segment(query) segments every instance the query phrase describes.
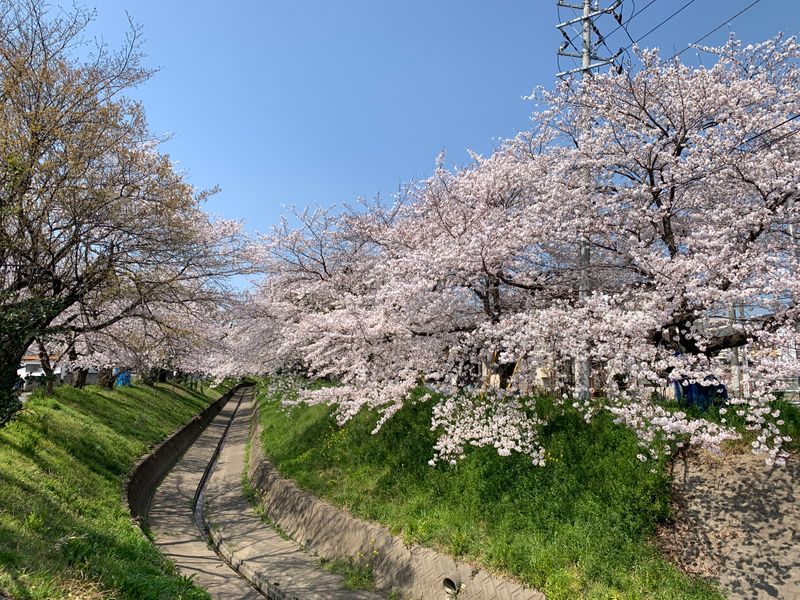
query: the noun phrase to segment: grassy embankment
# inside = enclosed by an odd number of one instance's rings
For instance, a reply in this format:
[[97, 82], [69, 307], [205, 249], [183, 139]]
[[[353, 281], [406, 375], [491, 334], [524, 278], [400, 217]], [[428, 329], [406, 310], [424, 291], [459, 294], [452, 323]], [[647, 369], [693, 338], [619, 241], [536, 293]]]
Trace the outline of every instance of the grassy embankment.
[[430, 431], [430, 401], [406, 406], [375, 435], [371, 435], [376, 415], [361, 414], [343, 428], [337, 428], [328, 408], [301, 406], [284, 411], [276, 394], [261, 385], [260, 392], [264, 448], [282, 474], [295, 480], [299, 485], [364, 518], [383, 523], [409, 541], [424, 544], [513, 576], [545, 592], [550, 600], [587, 598], [644, 599], [716, 599], [722, 597], [710, 583], [686, 576], [662, 557], [652, 540], [656, 525], [669, 519], [671, 485], [667, 464], [640, 463], [636, 457], [639, 449], [632, 433], [601, 414], [589, 425], [574, 411], [561, 415], [544, 399], [539, 404], [539, 412], [550, 420], [542, 435], [548, 458], [546, 467], [535, 467], [523, 456], [500, 457], [491, 449], [473, 449], [458, 466], [428, 467], [436, 434]]
[[62, 385], [51, 399], [34, 395], [16, 419], [0, 431], [0, 590], [16, 599], [74, 598], [183, 599], [209, 598], [207, 593], [179, 574], [132, 522], [121, 498], [122, 482], [136, 459], [208, 405], [221, 392], [205, 388], [205, 393], [164, 384], [155, 387], [139, 385], [111, 390], [90, 386], [82, 391]]

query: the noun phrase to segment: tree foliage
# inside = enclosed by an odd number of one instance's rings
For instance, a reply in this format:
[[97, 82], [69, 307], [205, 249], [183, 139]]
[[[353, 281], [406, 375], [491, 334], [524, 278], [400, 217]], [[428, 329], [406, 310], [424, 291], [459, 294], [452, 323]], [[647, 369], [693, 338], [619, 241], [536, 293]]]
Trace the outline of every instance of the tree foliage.
[[115, 52], [102, 45], [91, 48], [81, 37], [93, 14], [78, 8], [53, 16], [41, 0], [0, 0], [0, 312], [0, 406], [0, 424], [6, 420], [14, 407], [9, 391], [22, 355], [35, 338], [74, 344], [75, 339], [133, 319], [152, 320], [156, 310], [179, 312], [186, 303], [214, 299], [222, 277], [240, 269], [231, 259], [241, 258], [238, 224], [211, 220], [199, 207], [206, 193], [196, 193], [165, 155], [158, 153], [158, 139], [148, 130], [142, 106], [124, 95], [152, 74], [143, 66], [139, 28], [132, 24], [125, 45]]
[[[746, 355], [748, 369], [720, 411], [736, 410], [756, 433], [753, 447], [773, 461], [783, 461], [780, 414], [771, 407], [773, 396], [797, 380], [797, 307], [800, 296], [796, 228], [800, 177], [799, 148], [793, 127], [800, 91], [800, 49], [795, 39], [777, 38], [746, 48], [733, 38], [722, 47], [704, 49], [714, 57], [711, 66], [694, 68], [645, 50], [636, 69], [601, 74], [535, 92], [543, 110], [534, 115], [534, 127], [461, 169], [447, 170], [441, 159], [432, 178], [409, 187], [393, 206], [371, 202], [357, 209], [304, 211], [265, 238], [262, 263], [268, 277], [256, 295], [247, 334], [256, 363], [336, 379], [341, 385], [305, 393], [308, 402], [334, 402], [342, 422], [364, 407], [378, 408], [387, 419], [404, 404], [410, 390], [422, 382], [450, 392], [434, 410], [438, 458], [456, 460], [469, 445], [494, 445], [501, 453], [524, 452], [540, 463], [543, 455], [537, 433], [542, 423], [523, 396], [543, 384], [590, 418], [599, 411], [610, 411], [639, 434], [645, 460], [689, 443], [715, 449], [737, 435], [724, 419], [719, 423], [669, 407], [663, 392], [674, 383], [718, 387], [729, 378], [733, 349]], [[583, 390], [572, 379], [569, 364], [587, 357], [592, 361], [592, 390]], [[591, 249], [589, 265], [577, 260], [580, 241]]]

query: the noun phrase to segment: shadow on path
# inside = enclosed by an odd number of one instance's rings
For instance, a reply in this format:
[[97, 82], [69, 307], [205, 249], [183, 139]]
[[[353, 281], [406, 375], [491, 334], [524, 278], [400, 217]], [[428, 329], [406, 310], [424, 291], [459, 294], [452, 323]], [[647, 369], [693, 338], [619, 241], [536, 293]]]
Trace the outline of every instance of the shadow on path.
[[764, 462], [763, 457], [747, 454], [729, 455], [721, 459], [705, 454], [698, 454], [676, 465], [674, 487], [677, 519], [675, 525], [661, 532], [661, 539], [667, 552], [688, 572], [707, 576], [717, 580], [732, 598], [779, 598], [783, 600], [800, 600], [800, 505], [796, 502], [800, 483], [800, 459], [792, 455], [784, 467], [770, 468]]

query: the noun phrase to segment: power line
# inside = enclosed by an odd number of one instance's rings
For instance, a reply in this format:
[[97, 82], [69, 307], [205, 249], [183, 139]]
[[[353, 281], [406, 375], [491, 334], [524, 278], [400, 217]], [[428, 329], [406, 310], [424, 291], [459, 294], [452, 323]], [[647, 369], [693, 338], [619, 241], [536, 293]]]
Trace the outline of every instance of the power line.
[[680, 51], [674, 54], [669, 60], [673, 60], [674, 59], [689, 49], [705, 39], [709, 36], [716, 32], [727, 24], [740, 16], [762, 0], [754, 0], [753, 2], [731, 17], [727, 19], [715, 28], [693, 42]]
[[658, 0], [651, 0], [643, 7], [637, 11], [634, 5], [634, 11], [631, 15], [627, 20], [626, 24], [620, 24], [608, 34], [608, 36], [612, 35], [617, 31], [622, 28], [625, 32], [632, 43], [635, 43], [633, 39], [627, 29], [627, 25], [636, 17], [642, 13], [646, 10], [653, 4]]
[[610, 48], [606, 40], [606, 37], [602, 35], [596, 25], [592, 24], [593, 29], [597, 35], [600, 43], [605, 47], [609, 54], [613, 55], [614, 51]]
[[[567, 44], [562, 44], [562, 48], [571, 46], [577, 53], [581, 52], [575, 44], [575, 40], [582, 34], [580, 32], [576, 32], [573, 36], [565, 36], [562, 29], [562, 36], [564, 36]], [[557, 63], [559, 72], [565, 71], [561, 64], [561, 58], [564, 54], [560, 50], [557, 54]], [[556, 5], [557, 9], [557, 16], [559, 24], [563, 21], [561, 13], [562, 4], [558, 1]], [[573, 65], [575, 65], [576, 61], [575, 57], [572, 57]]]
[[800, 133], [800, 128], [799, 128], [792, 130], [781, 136], [775, 139], [770, 141], [769, 146], [771, 146], [778, 142], [782, 141], [798, 133]]
[[[774, 130], [788, 123], [800, 118], [800, 114], [797, 114], [749, 138], [730, 148], [728, 153], [732, 153], [746, 144], [761, 137]], [[800, 128], [796, 128], [791, 130], [784, 134], [771, 140], [767, 140], [762, 144], [750, 150], [750, 152], [767, 149], [788, 138], [800, 133]], [[722, 164], [703, 174], [709, 176], [719, 173], [727, 168], [729, 164]], [[698, 179], [692, 178], [677, 185], [677, 187], [686, 187]]]
[[[613, 34], [616, 31], [620, 28], [623, 28], [628, 38], [633, 42], [633, 39], [628, 30], [626, 25], [624, 27], [624, 19], [620, 18], [618, 27], [613, 30], [609, 35]], [[633, 11], [632, 15], [635, 15], [637, 13], [635, 0], [631, 0], [633, 7]]]
[[629, 50], [633, 45], [637, 44], [646, 37], [655, 31], [668, 22], [696, 1], [697, 0], [690, 0], [681, 7], [670, 15], [670, 16], [663, 20], [644, 34], [636, 39], [634, 42], [623, 49], [625, 51]]
[[[794, 129], [774, 139], [768, 141], [755, 149], [758, 150], [768, 148], [775, 144], [788, 138], [800, 132], [800, 128]], [[773, 130], [800, 117], [800, 113], [767, 130], [758, 134], [739, 144], [740, 146], [760, 137]]]
[[[627, 25], [635, 18], [646, 10], [658, 0], [651, 0], [644, 6], [637, 11], [634, 3], [634, 11], [624, 24], [620, 24], [608, 33], [605, 37], [608, 38], [620, 29], [623, 29], [632, 43], [635, 43], [627, 29]], [[579, 30], [574, 36], [570, 38], [570, 45], [582, 34]]]

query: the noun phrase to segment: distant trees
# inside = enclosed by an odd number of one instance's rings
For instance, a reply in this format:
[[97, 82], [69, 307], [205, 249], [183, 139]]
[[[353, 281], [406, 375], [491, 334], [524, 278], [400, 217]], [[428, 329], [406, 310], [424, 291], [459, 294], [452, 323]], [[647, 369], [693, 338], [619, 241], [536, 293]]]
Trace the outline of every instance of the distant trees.
[[67, 344], [132, 318], [165, 323], [154, 314], [179, 313], [186, 303], [216, 300], [223, 277], [242, 269], [234, 260], [242, 258], [238, 223], [212, 222], [199, 206], [206, 193], [196, 194], [164, 155], [157, 153], [157, 140], [147, 127], [142, 106], [123, 95], [151, 75], [142, 65], [139, 28], [132, 26], [125, 46], [116, 52], [99, 45], [84, 59], [78, 58], [81, 35], [93, 14], [79, 9], [53, 16], [46, 13], [46, 5], [41, 0], [0, 1], [0, 424], [6, 421], [16, 409], [11, 390], [19, 360], [34, 339]]
[[[388, 419], [417, 384], [427, 382], [451, 392], [435, 409], [434, 423], [442, 432], [437, 457], [455, 460], [467, 445], [494, 445], [500, 452], [524, 451], [539, 463], [542, 454], [535, 437], [541, 423], [518, 394], [547, 379], [552, 390], [590, 417], [606, 409], [637, 432], [645, 447], [644, 460], [688, 443], [713, 448], [736, 434], [730, 427], [666, 407], [657, 392], [676, 383], [718, 387], [725, 380], [733, 349], [747, 348], [750, 379], [734, 388], [723, 410], [735, 411], [758, 435], [753, 448], [777, 463], [783, 460], [780, 414], [771, 408], [772, 397], [800, 375], [797, 358], [800, 282], [796, 230], [800, 189], [800, 144], [794, 128], [800, 91], [797, 40], [779, 38], [744, 48], [737, 40], [707, 51], [717, 57], [712, 66], [695, 68], [643, 51], [640, 69], [560, 83], [555, 90], [537, 92], [545, 110], [536, 115], [534, 129], [504, 143], [491, 157], [478, 157], [466, 168], [450, 172], [440, 164], [432, 178], [411, 188], [395, 206], [372, 205], [353, 211], [301, 213], [298, 228], [280, 227], [267, 239], [263, 267], [268, 274], [255, 303], [265, 308], [259, 323], [269, 344], [257, 355], [263, 364], [300, 366], [311, 374], [336, 378], [342, 385], [306, 393], [306, 400], [334, 402], [343, 421], [365, 406], [379, 409]], [[590, 356], [594, 387], [587, 396], [572, 380], [566, 363]], [[588, 267], [576, 260], [581, 239], [592, 251]], [[591, 294], [579, 294], [583, 280]]]

